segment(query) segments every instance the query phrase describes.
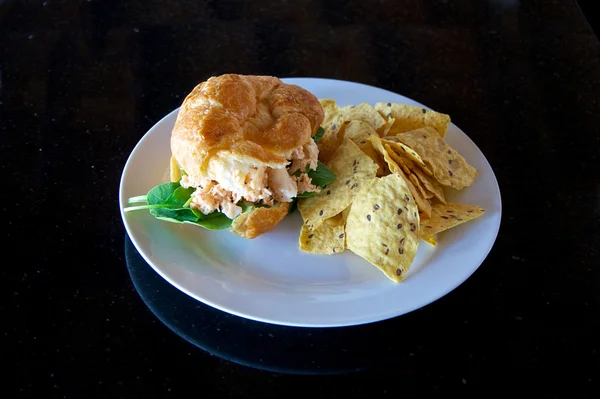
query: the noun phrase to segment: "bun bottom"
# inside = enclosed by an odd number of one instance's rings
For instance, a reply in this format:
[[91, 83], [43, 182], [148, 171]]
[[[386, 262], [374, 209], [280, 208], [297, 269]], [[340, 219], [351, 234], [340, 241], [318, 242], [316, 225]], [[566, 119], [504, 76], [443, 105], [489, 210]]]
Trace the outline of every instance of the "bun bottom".
[[252, 239], [271, 230], [284, 219], [288, 212], [290, 203], [278, 203], [269, 208], [255, 208], [247, 212], [243, 213], [233, 220], [232, 226], [230, 227], [230, 231], [237, 235], [247, 239]]

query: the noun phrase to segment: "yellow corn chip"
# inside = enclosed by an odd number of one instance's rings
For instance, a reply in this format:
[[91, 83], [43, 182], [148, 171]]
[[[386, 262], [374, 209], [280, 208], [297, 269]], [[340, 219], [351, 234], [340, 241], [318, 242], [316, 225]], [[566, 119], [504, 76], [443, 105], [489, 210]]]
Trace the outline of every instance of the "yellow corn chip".
[[182, 176], [181, 171], [179, 165], [173, 156], [171, 156], [170, 161], [170, 178], [171, 182], [179, 182]]
[[385, 140], [381, 140], [384, 147], [390, 157], [394, 160], [407, 176], [408, 176], [412, 173], [408, 165], [409, 159], [408, 162], [403, 158], [396, 153], [392, 148]]
[[345, 225], [349, 212], [351, 207], [349, 206], [341, 213], [344, 224]]
[[346, 124], [344, 132], [344, 137], [348, 138], [353, 141], [357, 146], [375, 162], [380, 166], [377, 172], [377, 176], [383, 175], [385, 168], [385, 163], [374, 149], [369, 137], [373, 134], [377, 134], [375, 130], [366, 122], [358, 120], [353, 120]]
[[435, 197], [434, 193], [433, 193], [425, 188], [425, 194], [426, 192], [425, 197], [428, 201], [429, 200], [434, 197]]
[[411, 170], [418, 178], [421, 182], [423, 186], [430, 194], [438, 199], [443, 203], [446, 203], [445, 196], [443, 189], [436, 180], [427, 174], [417, 167], [412, 164]]
[[342, 110], [334, 100], [326, 99], [322, 99], [320, 100], [324, 113], [324, 119], [321, 125], [325, 131], [324, 135], [317, 144], [319, 148], [319, 158], [323, 163], [327, 164], [341, 143], [344, 135], [339, 132], [343, 124]]
[[428, 198], [429, 193], [424, 188], [422, 184], [415, 174], [411, 173], [408, 176], [410, 180], [418, 191], [419, 191], [421, 197], [427, 200]]
[[423, 199], [427, 200], [433, 196], [424, 188], [423, 184], [408, 166], [408, 164], [413, 164], [410, 160], [400, 157], [388, 144], [384, 144], [384, 147], [388, 154], [402, 169], [405, 174], [418, 191]]
[[383, 127], [387, 122], [387, 120], [383, 118], [379, 112], [369, 104], [365, 102], [357, 105], [347, 106], [342, 108], [342, 117], [344, 121], [349, 121], [358, 120], [366, 122], [376, 131]]
[[436, 132], [432, 127], [423, 128], [404, 133], [398, 134], [396, 137], [399, 141], [414, 150], [426, 164], [425, 171], [434, 177], [440, 184], [453, 187], [458, 190], [471, 185], [478, 173], [476, 169], [467, 163], [467, 161], [457, 152], [448, 145]]
[[434, 196], [439, 199], [442, 203], [446, 203], [445, 196], [442, 188], [436, 180], [423, 171], [412, 162], [406, 152], [392, 149], [392, 145], [398, 143], [393, 143], [389, 144], [390, 142], [382, 138], [385, 147], [394, 161], [398, 163], [403, 169], [407, 175], [415, 174], [420, 183], [418, 185], [426, 190], [425, 198], [428, 199]]
[[432, 205], [432, 214], [430, 218], [421, 220], [421, 234], [424, 236], [430, 236], [449, 229], [478, 217], [484, 214], [485, 210], [477, 206], [451, 203], [441, 204]]
[[416, 106], [404, 104], [388, 103], [380, 102], [375, 104], [375, 108], [379, 111], [381, 115], [388, 119], [394, 118], [396, 120], [387, 133], [389, 135], [405, 132], [424, 127], [432, 127], [438, 132], [439, 136], [444, 137], [450, 123], [450, 119], [449, 115], [429, 110]]
[[305, 252], [316, 254], [331, 254], [340, 253], [344, 251], [346, 247], [345, 240], [345, 220], [341, 213], [333, 217], [325, 220], [319, 227], [314, 230], [310, 230], [306, 225], [302, 225], [299, 241], [299, 248]]
[[408, 158], [422, 167], [422, 168], [427, 169], [427, 166], [421, 157], [414, 151], [411, 148], [399, 141], [399, 138], [396, 136], [387, 136], [381, 140], [387, 144], [395, 150], [399, 155], [408, 157]]
[[418, 208], [424, 212], [428, 217], [431, 213], [431, 205], [422, 195], [402, 170], [398, 165], [391, 157], [383, 146], [381, 139], [375, 135], [371, 135], [370, 139], [374, 147], [384, 158], [391, 172], [401, 177], [406, 183], [411, 193], [418, 205]]
[[379, 112], [369, 104], [365, 102], [358, 105], [351, 105], [340, 108], [334, 100], [326, 99], [319, 99], [324, 111], [324, 122], [320, 125], [324, 128], [325, 132], [318, 144], [319, 150], [319, 160], [327, 164], [342, 141], [345, 135], [345, 129], [348, 122], [355, 121], [362, 121], [368, 123], [376, 132], [381, 129], [386, 130], [391, 126], [387, 120], [383, 118]]
[[437, 242], [434, 236], [432, 235], [424, 235], [426, 236], [421, 236], [421, 239], [429, 244], [433, 246], [437, 246]]
[[355, 199], [351, 206], [346, 223], [346, 237], [348, 249], [365, 259], [378, 268], [389, 278], [395, 282], [401, 282], [412, 263], [419, 244], [419, 215], [417, 206], [411, 195], [405, 180], [396, 174], [392, 174], [380, 178], [376, 178], [365, 184], [359, 195]]
[[351, 139], [344, 139], [341, 146], [337, 150], [328, 166], [336, 174], [336, 181], [328, 185], [318, 193], [310, 197], [298, 199], [298, 209], [307, 227], [312, 230], [318, 228], [323, 221], [336, 215], [349, 206], [356, 195], [361, 188], [364, 181], [375, 177], [378, 167]]
[[393, 125], [395, 121], [395, 119], [393, 118], [388, 118], [387, 122], [377, 130], [378, 135], [381, 137], [382, 137], [386, 136]]

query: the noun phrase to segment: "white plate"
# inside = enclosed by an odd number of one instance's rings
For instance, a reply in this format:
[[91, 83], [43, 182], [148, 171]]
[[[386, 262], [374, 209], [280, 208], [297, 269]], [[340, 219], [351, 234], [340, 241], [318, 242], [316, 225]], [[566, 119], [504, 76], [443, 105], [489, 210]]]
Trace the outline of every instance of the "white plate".
[[[478, 148], [462, 131], [451, 123], [445, 140], [480, 172], [472, 186], [447, 197], [452, 202], [475, 204], [486, 209], [486, 213], [481, 217], [440, 234], [437, 248], [422, 242], [404, 282], [397, 285], [371, 264], [349, 251], [334, 255], [310, 255], [299, 250], [297, 244], [302, 220], [296, 211], [269, 233], [252, 240], [243, 239], [228, 231], [210, 231], [192, 225], [176, 224], [158, 220], [145, 211], [123, 213], [129, 197], [143, 195], [156, 184], [168, 181], [169, 148], [170, 133], [178, 113], [175, 109], [148, 131], [133, 150], [124, 168], [120, 186], [121, 215], [127, 232], [138, 251], [156, 272], [177, 288], [196, 299], [226, 312], [254, 320], [290, 326], [321, 327], [346, 326], [373, 322], [401, 315], [429, 304], [459, 286], [480, 266], [493, 246], [501, 222], [501, 198], [496, 178], [487, 160]], [[380, 101], [423, 105], [401, 95], [367, 85], [344, 81], [312, 78], [291, 78], [284, 81], [302, 86], [320, 98], [335, 99], [341, 106], [366, 102], [373, 104]]]

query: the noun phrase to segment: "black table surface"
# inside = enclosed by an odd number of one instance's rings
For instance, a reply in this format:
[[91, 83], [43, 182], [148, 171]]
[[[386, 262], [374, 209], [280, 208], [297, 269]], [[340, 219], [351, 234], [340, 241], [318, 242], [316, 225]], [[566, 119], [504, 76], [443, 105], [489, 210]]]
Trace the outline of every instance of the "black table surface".
[[[6, 368], [1, 377], [3, 397], [111, 398], [168, 397], [260, 397], [358, 395], [406, 397], [461, 395], [487, 397], [497, 394], [538, 397], [599, 397], [600, 249], [600, 44], [575, 1], [462, 0], [358, 1], [349, 0], [243, 1], [0, 1], [0, 92], [1, 172], [3, 181], [2, 234], [5, 258], [0, 269], [0, 357]], [[179, 106], [185, 95], [200, 81], [226, 72], [294, 77], [322, 77], [360, 82], [397, 92], [445, 113], [478, 144], [494, 169], [502, 192], [503, 218], [497, 241], [481, 267], [464, 283], [444, 297], [414, 312], [389, 320], [354, 327], [322, 329], [285, 327], [250, 321], [210, 308], [173, 288], [146, 264], [128, 239], [119, 211], [118, 190], [123, 167], [136, 142], [162, 117]]]

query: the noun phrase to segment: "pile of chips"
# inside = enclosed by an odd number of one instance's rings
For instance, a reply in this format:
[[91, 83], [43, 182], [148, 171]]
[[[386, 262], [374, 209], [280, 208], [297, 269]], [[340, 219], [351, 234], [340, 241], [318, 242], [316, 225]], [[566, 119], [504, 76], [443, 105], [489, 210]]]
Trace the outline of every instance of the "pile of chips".
[[299, 241], [300, 250], [315, 254], [338, 254], [348, 249], [377, 267], [394, 282], [402, 281], [413, 261], [421, 240], [435, 247], [439, 233], [483, 215], [484, 209], [474, 205], [450, 203], [445, 199], [445, 189], [461, 190], [471, 185], [479, 172], [446, 143], [444, 138], [450, 122], [449, 115], [410, 105], [393, 103], [360, 104], [353, 106], [339, 107], [334, 100], [320, 99], [325, 115], [323, 126], [325, 133], [319, 143], [319, 160], [326, 164], [336, 175], [338, 179], [313, 196], [299, 200], [298, 205], [303, 221]]

